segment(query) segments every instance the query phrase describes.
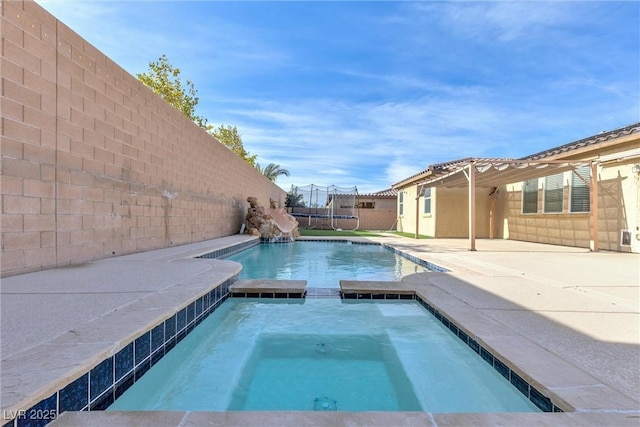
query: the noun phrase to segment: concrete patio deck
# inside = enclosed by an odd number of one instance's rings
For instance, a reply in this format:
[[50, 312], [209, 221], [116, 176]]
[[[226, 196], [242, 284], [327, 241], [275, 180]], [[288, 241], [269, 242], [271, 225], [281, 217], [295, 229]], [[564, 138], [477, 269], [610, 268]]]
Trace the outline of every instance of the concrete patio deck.
[[[466, 239], [413, 240], [389, 235], [371, 239], [451, 270], [447, 273], [410, 275], [403, 279], [403, 285], [422, 292], [423, 297], [476, 335], [495, 350], [519, 361], [524, 372], [533, 372], [534, 380], [547, 386], [578, 411], [573, 413], [539, 414], [321, 413], [192, 413], [188, 412], [156, 413], [66, 412], [53, 425], [434, 425], [640, 425], [640, 255], [605, 252], [591, 253], [584, 249], [499, 240], [477, 240], [478, 251], [468, 252]], [[2, 361], [0, 369], [3, 414], [33, 405], [63, 385], [62, 377], [77, 376], [150, 325], [178, 309], [216, 283], [237, 273], [238, 264], [220, 260], [192, 259], [196, 255], [251, 239], [245, 236], [232, 236], [222, 239], [92, 262], [79, 266], [32, 273], [2, 279], [0, 300]]]

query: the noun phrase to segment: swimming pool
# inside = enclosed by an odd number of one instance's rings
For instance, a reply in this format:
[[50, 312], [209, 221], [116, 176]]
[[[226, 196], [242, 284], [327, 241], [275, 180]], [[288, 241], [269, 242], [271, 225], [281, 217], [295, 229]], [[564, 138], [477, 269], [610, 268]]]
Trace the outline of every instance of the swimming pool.
[[230, 299], [220, 306], [115, 402], [108, 410], [179, 410], [202, 411], [251, 410], [296, 410], [473, 412], [530, 412], [539, 410], [496, 371], [459, 340], [416, 301], [351, 302], [338, 299], [313, 299], [294, 301], [283, 301], [252, 299]]
[[226, 258], [240, 263], [244, 266], [238, 278], [243, 279], [264, 278], [282, 280], [307, 280], [307, 287], [330, 288], [339, 288], [339, 280], [374, 280], [389, 281], [400, 280], [403, 276], [419, 272], [430, 271], [427, 267], [400, 255], [381, 245], [363, 244], [352, 244], [351, 242], [298, 241], [284, 244], [261, 244]]

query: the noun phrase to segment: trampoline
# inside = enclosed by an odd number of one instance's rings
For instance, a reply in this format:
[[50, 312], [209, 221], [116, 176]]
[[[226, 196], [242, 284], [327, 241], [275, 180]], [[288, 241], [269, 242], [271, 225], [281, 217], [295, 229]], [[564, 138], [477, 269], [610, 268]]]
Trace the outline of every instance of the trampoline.
[[357, 187], [320, 186], [312, 184], [304, 186], [292, 186], [289, 197], [290, 214], [296, 218], [308, 220], [305, 228], [331, 228], [335, 230], [341, 230], [356, 231], [359, 226], [358, 196]]

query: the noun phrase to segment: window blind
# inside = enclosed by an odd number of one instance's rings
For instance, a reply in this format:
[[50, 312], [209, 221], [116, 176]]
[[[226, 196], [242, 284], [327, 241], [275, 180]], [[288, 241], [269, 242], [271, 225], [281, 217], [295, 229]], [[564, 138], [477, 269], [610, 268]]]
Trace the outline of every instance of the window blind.
[[570, 212], [590, 212], [590, 190], [588, 184], [591, 178], [590, 173], [590, 166], [586, 165], [579, 168], [574, 171], [571, 176], [570, 210]]
[[544, 202], [544, 213], [558, 213], [562, 212], [563, 202], [563, 173], [557, 174], [545, 177]]
[[538, 179], [536, 178], [524, 182], [522, 188], [522, 213], [525, 214], [537, 213], [538, 207]]

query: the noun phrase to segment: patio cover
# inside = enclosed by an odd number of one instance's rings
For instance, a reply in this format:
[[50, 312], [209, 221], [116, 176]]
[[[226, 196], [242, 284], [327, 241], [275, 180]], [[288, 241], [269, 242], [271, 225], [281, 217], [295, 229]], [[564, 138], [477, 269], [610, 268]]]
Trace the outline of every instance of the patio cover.
[[[590, 248], [594, 251], [598, 249], [597, 234], [597, 176], [596, 163], [588, 161], [542, 160], [488, 159], [478, 159], [471, 158], [446, 164], [441, 164], [431, 170], [431, 174], [425, 179], [417, 182], [419, 195], [424, 187], [467, 187], [469, 202], [469, 250], [475, 251], [476, 232], [475, 227], [475, 186], [486, 187], [494, 187], [506, 184], [526, 181], [572, 170], [587, 165], [591, 165], [591, 182], [587, 183], [590, 188], [591, 201], [590, 226]], [[418, 232], [416, 220], [416, 236]]]

